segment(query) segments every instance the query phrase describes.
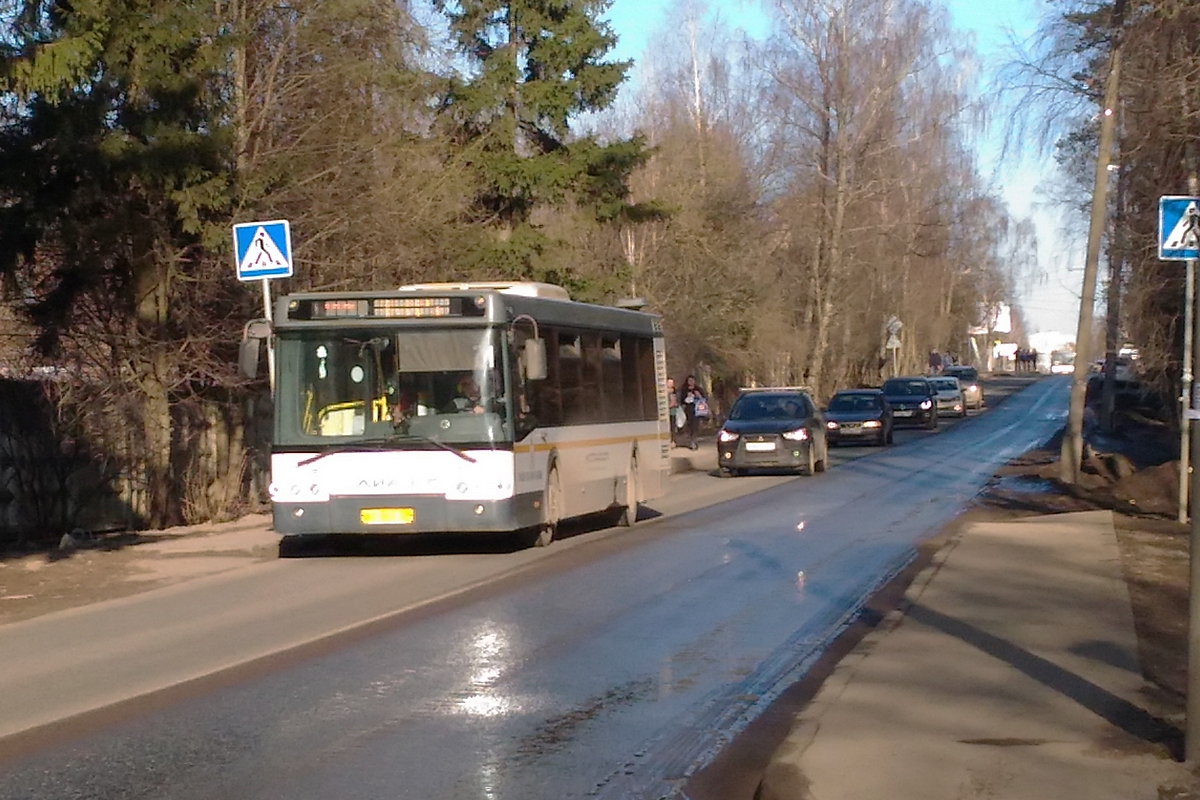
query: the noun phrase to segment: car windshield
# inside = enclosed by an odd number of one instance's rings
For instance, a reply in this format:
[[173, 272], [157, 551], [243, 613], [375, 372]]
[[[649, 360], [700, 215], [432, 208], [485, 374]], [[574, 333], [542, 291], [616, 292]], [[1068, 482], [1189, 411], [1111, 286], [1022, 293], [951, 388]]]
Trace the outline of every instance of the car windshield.
[[924, 396], [928, 395], [928, 385], [926, 381], [922, 380], [889, 380], [884, 384], [883, 389], [884, 393], [888, 395], [899, 396]]
[[839, 394], [831, 398], [828, 408], [830, 412], [869, 412], [878, 410], [881, 406], [881, 401], [878, 395], [860, 394]]
[[742, 396], [733, 406], [729, 419], [742, 421], [755, 420], [778, 420], [801, 419], [808, 417], [808, 406], [804, 398], [793, 395], [767, 395], [754, 394]]
[[977, 371], [973, 368], [958, 368], [953, 370], [951, 374], [963, 381], [973, 381], [977, 380]]
[[938, 390], [947, 390], [956, 391], [960, 388], [957, 379], [952, 378], [950, 379], [938, 379], [933, 382]]

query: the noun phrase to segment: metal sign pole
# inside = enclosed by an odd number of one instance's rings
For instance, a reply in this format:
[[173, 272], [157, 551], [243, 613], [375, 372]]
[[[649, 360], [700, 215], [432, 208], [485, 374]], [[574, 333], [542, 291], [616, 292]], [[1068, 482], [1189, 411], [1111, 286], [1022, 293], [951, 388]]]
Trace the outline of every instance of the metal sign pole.
[[[266, 347], [268, 366], [268, 371], [269, 385], [272, 397], [274, 397], [275, 389], [275, 356], [273, 342], [274, 336], [269, 336], [266, 341]], [[269, 279], [263, 277], [262, 282], [262, 289], [264, 309], [264, 318], [269, 322], [273, 322], [270, 291], [269, 287], [270, 283]]]
[[[1189, 582], [1190, 589], [1188, 634], [1188, 679], [1186, 713], [1185, 750], [1187, 762], [1194, 764], [1200, 761], [1200, 514], [1192, 512], [1191, 516], [1190, 537]], [[1191, 461], [1193, 465], [1200, 464], [1200, 431], [1195, 427], [1200, 419], [1200, 401], [1193, 386], [1184, 396], [1185, 413], [1184, 426], [1191, 428]], [[1191, 497], [1200, 498], [1200, 474], [1193, 468], [1190, 475]], [[1194, 347], [1197, 333], [1193, 332], [1193, 361], [1191, 368], [1193, 376], [1200, 373], [1200, 348]], [[1196, 259], [1188, 259], [1188, 275], [1194, 279], [1197, 263]], [[1188, 303], [1195, 324], [1200, 324], [1200, 317]], [[1181, 476], [1188, 473], [1181, 467]]]
[[1191, 425], [1188, 412], [1192, 406], [1192, 387], [1194, 376], [1192, 365], [1194, 340], [1193, 319], [1194, 313], [1196, 262], [1193, 258], [1186, 261], [1185, 296], [1184, 309], [1185, 313], [1181, 387], [1180, 432], [1180, 470], [1178, 490], [1179, 495], [1178, 522], [1187, 522], [1189, 511], [1189, 466]]
[[[1200, 463], [1200, 429], [1194, 427], [1200, 418], [1200, 398], [1195, 380], [1200, 373], [1200, 314], [1194, 306], [1197, 298], [1194, 284], [1200, 253], [1200, 179], [1197, 174], [1195, 154], [1189, 146], [1189, 163], [1192, 167], [1189, 183], [1190, 197], [1160, 197], [1159, 224], [1159, 258], [1169, 260], [1186, 260], [1185, 335], [1186, 349], [1190, 344], [1190, 353], [1185, 354], [1183, 369], [1184, 378], [1182, 427], [1190, 438], [1190, 448], [1180, 449], [1181, 521], [1188, 508], [1183, 488], [1190, 485], [1192, 499], [1200, 498], [1200, 476], [1195, 469]], [[1194, 766], [1200, 763], [1200, 514], [1192, 509], [1190, 526], [1188, 656], [1185, 738], [1185, 761]], [[1186, 468], [1189, 449], [1192, 468]]]

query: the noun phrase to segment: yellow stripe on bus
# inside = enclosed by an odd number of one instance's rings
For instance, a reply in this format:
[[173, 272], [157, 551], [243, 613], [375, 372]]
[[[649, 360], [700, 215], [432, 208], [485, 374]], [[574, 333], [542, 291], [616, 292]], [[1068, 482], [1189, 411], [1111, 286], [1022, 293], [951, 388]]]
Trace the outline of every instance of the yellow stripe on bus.
[[647, 439], [660, 441], [670, 439], [669, 434], [658, 433], [653, 435], [571, 441], [555, 442], [547, 442], [539, 444], [519, 445], [514, 447], [514, 452], [527, 452], [527, 453], [551, 450], [556, 448], [563, 449], [570, 449], [588, 447], [594, 447], [635, 442], [639, 440]]

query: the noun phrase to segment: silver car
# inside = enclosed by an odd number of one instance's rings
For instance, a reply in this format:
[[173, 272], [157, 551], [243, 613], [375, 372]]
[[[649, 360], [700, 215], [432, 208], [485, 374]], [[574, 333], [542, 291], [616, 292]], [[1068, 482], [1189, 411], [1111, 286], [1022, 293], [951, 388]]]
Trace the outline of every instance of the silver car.
[[937, 393], [937, 403], [939, 416], [953, 416], [962, 417], [967, 415], [966, 401], [958, 377], [934, 376], [929, 379]]
[[978, 373], [975, 367], [962, 365], [956, 365], [945, 368], [942, 377], [948, 377], [952, 376], [958, 379], [963, 392], [966, 405], [968, 409], [982, 409], [984, 405], [983, 389], [979, 381]]

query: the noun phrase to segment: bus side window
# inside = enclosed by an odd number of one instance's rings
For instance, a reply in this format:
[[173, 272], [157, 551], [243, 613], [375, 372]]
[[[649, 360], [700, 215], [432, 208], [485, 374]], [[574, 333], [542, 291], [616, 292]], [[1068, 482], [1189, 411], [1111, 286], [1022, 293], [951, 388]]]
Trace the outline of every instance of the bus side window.
[[623, 375], [621, 357], [621, 340], [613, 335], [601, 338], [600, 361], [600, 377], [604, 400], [604, 421], [624, 421], [628, 419], [624, 406]]
[[581, 335], [583, 353], [580, 390], [578, 397], [578, 405], [571, 421], [588, 422], [599, 422], [606, 419], [605, 408], [605, 399], [602, 383], [601, 338], [599, 334], [589, 332]]
[[559, 335], [557, 331], [543, 328], [543, 335], [546, 341], [547, 378], [541, 381], [530, 382], [525, 385], [530, 394], [528, 399], [539, 424], [543, 426], [556, 426], [562, 424], [562, 411], [559, 348]]
[[524, 353], [525, 341], [532, 336], [522, 331], [513, 331], [509, 338], [511, 345], [508, 356], [509, 374], [508, 386], [506, 393], [512, 407], [512, 416], [514, 428], [514, 441], [521, 441], [539, 424], [535, 411], [540, 381], [527, 381], [525, 375]]
[[621, 406], [621, 418], [626, 421], [638, 421], [644, 419], [642, 395], [645, 390], [641, 385], [641, 379], [639, 367], [639, 349], [642, 341], [635, 334], [622, 334], [620, 341], [620, 364], [623, 394]]
[[585, 413], [583, 406], [587, 402], [583, 396], [582, 375], [582, 347], [579, 336], [572, 332], [560, 331], [558, 351], [558, 385], [561, 391], [562, 411], [562, 422], [569, 425], [585, 421]]
[[639, 338], [638, 343], [638, 370], [641, 387], [641, 420], [653, 420], [658, 418], [658, 402], [655, 365], [654, 342], [653, 338]]

